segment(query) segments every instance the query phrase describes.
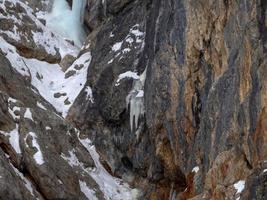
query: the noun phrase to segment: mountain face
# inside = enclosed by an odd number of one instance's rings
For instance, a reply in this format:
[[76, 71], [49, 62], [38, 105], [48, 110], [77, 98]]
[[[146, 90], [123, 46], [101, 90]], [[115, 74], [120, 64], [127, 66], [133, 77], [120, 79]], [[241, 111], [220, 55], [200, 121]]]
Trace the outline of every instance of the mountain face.
[[0, 0], [0, 199], [7, 200], [42, 199], [136, 200], [140, 199], [151, 200], [198, 200], [207, 199], [222, 200], [227, 199], [262, 200], [267, 199], [267, 2], [263, 0], [88, 0], [81, 1], [63, 0]]

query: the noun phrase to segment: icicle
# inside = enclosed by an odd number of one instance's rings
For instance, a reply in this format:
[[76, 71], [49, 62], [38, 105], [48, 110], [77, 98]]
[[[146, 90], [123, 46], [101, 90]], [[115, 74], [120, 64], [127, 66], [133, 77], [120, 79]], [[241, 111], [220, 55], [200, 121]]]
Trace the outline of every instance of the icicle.
[[140, 79], [136, 80], [135, 81], [133, 88], [129, 95], [127, 96], [126, 100], [126, 104], [129, 105], [130, 105], [130, 124], [131, 130], [137, 129], [138, 127], [139, 118], [144, 115], [145, 111], [144, 102], [144, 85], [146, 77], [146, 68], [143, 73], [140, 75]]
[[72, 9], [72, 14], [74, 15], [74, 19], [78, 21], [78, 23], [83, 24], [84, 10], [85, 9], [86, 1], [84, 0], [73, 0]]

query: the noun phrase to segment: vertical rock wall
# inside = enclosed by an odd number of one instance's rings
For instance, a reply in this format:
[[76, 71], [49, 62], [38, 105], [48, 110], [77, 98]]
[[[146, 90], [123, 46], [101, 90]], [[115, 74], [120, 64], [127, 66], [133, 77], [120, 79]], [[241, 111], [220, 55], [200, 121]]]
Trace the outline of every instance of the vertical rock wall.
[[[81, 92], [67, 118], [90, 135], [115, 175], [121, 176], [143, 189], [146, 199], [189, 199], [232, 199], [240, 197], [244, 199], [266, 199], [266, 186], [267, 176], [264, 170], [267, 166], [266, 102], [266, 79], [267, 75], [266, 44], [266, 32], [267, 28], [266, 13], [267, 3], [262, 0], [242, 0], [238, 1], [226, 0], [153, 0], [136, 0], [98, 1], [88, 0], [89, 11], [85, 20], [91, 31], [87, 42], [92, 50], [92, 61], [89, 68], [87, 86], [92, 88], [94, 101], [88, 101], [85, 92]], [[140, 75], [147, 69], [144, 90], [145, 115], [139, 119], [138, 127], [130, 129], [130, 109], [125, 101], [139, 78], [132, 76], [126, 76], [118, 82], [123, 73], [130, 72]], [[244, 190], [238, 191], [235, 186], [244, 180]]]

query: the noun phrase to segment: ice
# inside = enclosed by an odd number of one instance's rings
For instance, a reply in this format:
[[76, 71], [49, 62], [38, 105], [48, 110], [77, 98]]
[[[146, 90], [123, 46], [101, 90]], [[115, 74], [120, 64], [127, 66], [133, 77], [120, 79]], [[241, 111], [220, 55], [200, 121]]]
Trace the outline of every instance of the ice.
[[234, 188], [238, 191], [236, 193], [238, 194], [242, 192], [244, 190], [245, 186], [245, 181], [243, 180], [242, 180], [238, 181], [238, 182], [234, 184]]
[[54, 31], [63, 37], [73, 41], [77, 46], [81, 47], [84, 40], [85, 40], [86, 36], [85, 32], [83, 28], [83, 15], [86, 1], [84, 0], [74, 0], [72, 10], [69, 6], [66, 0], [55, 0], [53, 6], [52, 12], [46, 16], [47, 24], [47, 26], [51, 28]]
[[32, 142], [33, 148], [34, 146], [37, 150], [38, 151], [34, 154], [34, 158], [37, 164], [41, 165], [44, 164], [43, 154], [42, 153], [39, 145], [37, 141], [37, 137], [35, 133], [31, 132], [29, 132], [29, 135], [32, 136]]
[[88, 199], [89, 200], [98, 200], [95, 196], [95, 192], [87, 186], [86, 182], [79, 180], [80, 190], [81, 188], [81, 190]]
[[30, 120], [34, 121], [32, 117], [32, 114], [29, 108], [26, 108], [25, 115], [24, 113], [24, 118], [30, 119]]
[[131, 130], [134, 130], [134, 125], [136, 130], [138, 127], [138, 121], [140, 117], [144, 115], [145, 111], [144, 102], [144, 87], [146, 76], [146, 68], [143, 73], [140, 75], [139, 79], [135, 80], [133, 88], [127, 97], [126, 100], [127, 108], [129, 104], [130, 106], [130, 122]]

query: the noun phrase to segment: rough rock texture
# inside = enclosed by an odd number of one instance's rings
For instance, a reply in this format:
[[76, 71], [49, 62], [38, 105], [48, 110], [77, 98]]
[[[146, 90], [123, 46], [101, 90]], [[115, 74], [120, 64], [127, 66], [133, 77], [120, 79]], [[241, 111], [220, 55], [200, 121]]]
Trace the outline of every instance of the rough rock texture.
[[[46, 61], [50, 63], [54, 63], [59, 62], [61, 58], [58, 50], [55, 45], [56, 40], [52, 32], [45, 32], [43, 28], [44, 25], [39, 21], [34, 20], [33, 16], [35, 16], [37, 10], [39, 11], [38, 7], [41, 8], [43, 4], [46, 5], [43, 1], [39, 1], [39, 3], [31, 3], [30, 5], [38, 10], [29, 9], [29, 7], [26, 7], [19, 3], [13, 4], [8, 1], [4, 1], [0, 7], [0, 36], [3, 36], [4, 39], [16, 47], [19, 54], [27, 58], [35, 58]], [[42, 35], [46, 35], [46, 45], [44, 46], [41, 45]]]
[[[55, 114], [53, 107], [47, 103], [38, 95], [32, 91], [29, 82], [25, 81], [22, 76], [12, 69], [9, 62], [0, 53], [0, 103], [0, 114], [1, 118], [0, 125], [0, 148], [1, 146], [0, 156], [2, 164], [0, 166], [0, 185], [1, 183], [0, 195], [4, 199], [40, 199], [86, 199], [79, 186], [79, 180], [83, 180], [89, 185], [97, 191], [97, 185], [93, 179], [87, 174], [82, 171], [87, 168], [94, 167], [94, 163], [91, 158], [90, 154], [80, 142], [77, 137], [78, 131], [66, 123], [62, 118]], [[14, 149], [14, 145], [10, 142], [11, 132], [17, 132], [18, 149]], [[68, 161], [73, 156], [79, 161], [73, 161], [71, 166]], [[34, 157], [41, 154], [43, 158], [42, 162]], [[37, 102], [45, 105], [45, 109], [37, 106]], [[82, 163], [83, 169], [78, 163]], [[16, 183], [19, 187], [13, 187]], [[26, 115], [27, 111], [32, 114]]]
[[[266, 109], [267, 73], [266, 46], [267, 20], [266, 15], [267, 3], [262, 0], [251, 1], [247, 0], [236, 1], [228, 0], [202, 0], [198, 1], [168, 0], [102, 1], [89, 1], [90, 9], [86, 21], [91, 30], [87, 43], [91, 43], [92, 61], [89, 68], [87, 85], [92, 88], [94, 101], [86, 101], [86, 94], [82, 91], [69, 112], [68, 119], [92, 137], [103, 158], [107, 161], [113, 172], [143, 189], [146, 199], [186, 199], [190, 198], [197, 199], [266, 199], [266, 176], [267, 144]], [[136, 72], [140, 75], [145, 72], [144, 97], [134, 109], [126, 101], [135, 89], [138, 81], [134, 78], [124, 78], [118, 82], [120, 75], [128, 71]], [[130, 115], [143, 105], [146, 114], [140, 116], [138, 126], [131, 129]], [[242, 180], [245, 182], [245, 189], [239, 193], [233, 185]]]
[[[161, 200], [198, 200], [207, 199], [222, 200], [226, 199], [263, 200], [267, 198], [267, 1], [261, 0], [88, 0], [83, 23], [88, 29], [89, 34], [82, 48], [76, 54], [70, 51], [75, 48], [46, 27], [44, 15], [51, 7], [52, 0], [0, 0], [0, 199], [58, 199]], [[56, 79], [46, 83], [48, 76], [52, 76], [51, 66], [55, 66], [55, 71], [63, 83], [58, 84]], [[67, 118], [63, 118], [57, 108], [70, 106]], [[53, 97], [47, 96], [43, 86], [51, 90]], [[90, 137], [100, 154], [100, 160], [89, 139]], [[39, 75], [40, 66], [49, 71]], [[80, 93], [77, 98], [71, 99], [77, 91]], [[59, 105], [57, 99], [63, 98], [63, 103]], [[71, 6], [73, 0], [67, 0]]]

